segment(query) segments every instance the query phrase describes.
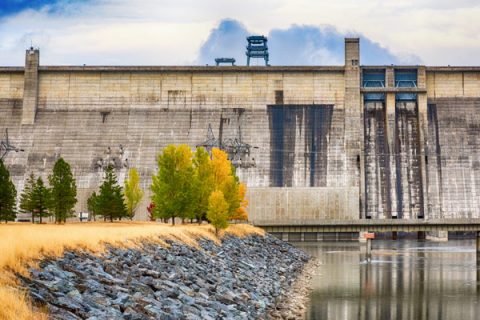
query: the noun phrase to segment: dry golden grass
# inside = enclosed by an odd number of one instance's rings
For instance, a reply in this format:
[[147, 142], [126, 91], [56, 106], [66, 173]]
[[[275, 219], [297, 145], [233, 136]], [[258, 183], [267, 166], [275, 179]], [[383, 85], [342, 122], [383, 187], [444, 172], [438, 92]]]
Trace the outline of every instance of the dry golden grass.
[[[46, 315], [33, 309], [27, 298], [25, 293], [18, 285], [15, 279], [15, 273], [27, 274], [28, 267], [33, 266], [44, 257], [60, 257], [65, 250], [83, 249], [95, 252], [103, 252], [106, 243], [121, 246], [135, 246], [139, 243], [146, 240], [156, 242], [160, 245], [167, 245], [164, 241], [168, 239], [180, 241], [193, 246], [197, 246], [197, 239], [206, 238], [218, 242], [210, 225], [183, 225], [174, 227], [164, 224], [145, 222], [127, 222], [105, 223], [99, 222], [95, 223], [76, 223], [61, 225], [43, 224], [45, 225], [19, 224], [12, 223], [0, 226], [0, 307], [0, 319], [46, 319]], [[223, 234], [230, 234], [241, 237], [251, 234], [263, 234], [263, 230], [247, 225], [231, 225]]]

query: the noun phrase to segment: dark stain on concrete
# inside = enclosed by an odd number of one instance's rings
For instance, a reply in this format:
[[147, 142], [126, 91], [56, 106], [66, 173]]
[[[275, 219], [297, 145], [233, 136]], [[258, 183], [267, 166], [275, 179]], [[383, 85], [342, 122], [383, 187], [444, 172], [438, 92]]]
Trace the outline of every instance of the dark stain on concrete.
[[[391, 156], [388, 144], [387, 133], [385, 104], [382, 102], [369, 102], [365, 104], [364, 118], [365, 124], [365, 157], [366, 161], [365, 166], [365, 185], [367, 197], [365, 208], [368, 217], [381, 218], [379, 215], [384, 212], [384, 218], [392, 218], [392, 206], [391, 191], [392, 187], [391, 182], [392, 178], [390, 166], [390, 158]], [[372, 193], [377, 196], [371, 198]]]
[[296, 136], [304, 131], [304, 151], [305, 163], [304, 174], [309, 176], [307, 186], [326, 186], [326, 182], [328, 158], [328, 136], [330, 131], [333, 111], [333, 105], [269, 105], [267, 109], [269, 120], [271, 146], [270, 155], [271, 159], [270, 164], [270, 185], [274, 187], [291, 187], [293, 184], [293, 174], [296, 155]]
[[[441, 149], [439, 131], [438, 119], [437, 106], [436, 104], [428, 104], [428, 124], [429, 138], [432, 148], [431, 152], [434, 153], [436, 160], [436, 164], [435, 162], [438, 178], [438, 195], [439, 199], [443, 199], [443, 179], [442, 172]], [[442, 203], [440, 200], [438, 204], [439, 206], [439, 210], [442, 211]]]
[[328, 139], [332, 121], [333, 105], [326, 105], [324, 106], [314, 107], [314, 106], [306, 108], [305, 112], [306, 118], [305, 138], [306, 158], [308, 156], [309, 170], [310, 178], [309, 176], [310, 187], [327, 187], [328, 154]]
[[398, 218], [414, 219], [424, 216], [423, 203], [423, 188], [421, 166], [420, 142], [418, 116], [418, 107], [416, 102], [397, 102], [395, 115], [396, 119], [395, 145], [396, 153], [397, 206], [398, 214]]

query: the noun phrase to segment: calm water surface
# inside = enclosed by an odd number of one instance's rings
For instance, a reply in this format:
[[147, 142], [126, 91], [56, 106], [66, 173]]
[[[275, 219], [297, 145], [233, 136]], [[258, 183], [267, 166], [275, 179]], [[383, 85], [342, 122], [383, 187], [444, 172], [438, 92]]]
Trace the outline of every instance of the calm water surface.
[[306, 319], [410, 319], [414, 320], [429, 319], [480, 319], [480, 288], [477, 276], [480, 281], [480, 273], [477, 268], [474, 240], [452, 240], [448, 242], [435, 242], [408, 240], [391, 241], [387, 240], [375, 240], [373, 244], [372, 261], [369, 265], [365, 261], [365, 246], [356, 242], [316, 243], [296, 243], [294, 244], [320, 259], [320, 264], [312, 280], [312, 289]]

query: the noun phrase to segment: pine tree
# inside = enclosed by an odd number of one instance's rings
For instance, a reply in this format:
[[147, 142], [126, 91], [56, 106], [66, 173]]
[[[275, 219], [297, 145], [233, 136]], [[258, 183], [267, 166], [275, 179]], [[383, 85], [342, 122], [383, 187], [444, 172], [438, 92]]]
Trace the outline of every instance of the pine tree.
[[33, 224], [35, 221], [35, 214], [32, 199], [32, 193], [35, 187], [36, 181], [34, 176], [33, 173], [31, 173], [25, 184], [25, 186], [21, 194], [20, 199], [20, 208], [23, 213], [30, 213], [32, 222]]
[[106, 168], [104, 180], [100, 188], [100, 192], [96, 198], [95, 205], [98, 215], [103, 216], [105, 220], [108, 219], [112, 222], [115, 219], [120, 219], [127, 216], [127, 209], [123, 197], [122, 188], [118, 185], [117, 178], [113, 166], [109, 166]]
[[124, 190], [125, 196], [125, 202], [127, 209], [127, 216], [132, 220], [135, 214], [135, 212], [139, 204], [143, 197], [144, 193], [140, 186], [140, 180], [138, 172], [135, 168], [131, 168], [129, 171], [128, 179], [125, 180]]
[[155, 204], [154, 213], [155, 218], [172, 219], [172, 224], [175, 225], [175, 218], [179, 217], [183, 219], [194, 217], [195, 207], [193, 196], [192, 184], [194, 173], [192, 162], [192, 152], [189, 146], [185, 145], [168, 145], [157, 158], [158, 168], [157, 175], [153, 176], [151, 188], [152, 192], [152, 202]]
[[15, 205], [16, 207], [16, 190], [14, 185], [10, 178], [10, 174], [6, 167], [0, 158], [0, 221], [5, 221], [5, 223], [15, 220], [16, 216]]
[[228, 208], [229, 206], [223, 195], [222, 191], [218, 190], [214, 190], [211, 194], [208, 201], [209, 205], [208, 206], [207, 217], [211, 224], [214, 226], [217, 237], [220, 229], [224, 229], [228, 227]]
[[54, 166], [52, 175], [49, 176], [49, 183], [51, 187], [50, 192], [51, 197], [50, 198], [49, 207], [50, 211], [54, 214], [56, 222], [59, 223], [66, 222], [66, 218], [71, 214], [74, 207], [77, 202], [76, 195], [77, 195], [76, 184], [75, 180], [71, 171], [70, 165], [62, 158], [59, 158], [56, 162]]
[[32, 207], [32, 212], [35, 212], [35, 215], [39, 217], [40, 221], [38, 222], [42, 223], [42, 217], [48, 217], [50, 214], [48, 210], [49, 196], [49, 190], [45, 186], [42, 178], [40, 176], [36, 181], [34, 187], [32, 191], [30, 200]]
[[87, 207], [91, 216], [93, 216], [93, 220], [96, 221], [96, 217], [98, 209], [97, 208], [97, 201], [98, 197], [95, 191], [94, 191], [88, 199], [87, 202]]

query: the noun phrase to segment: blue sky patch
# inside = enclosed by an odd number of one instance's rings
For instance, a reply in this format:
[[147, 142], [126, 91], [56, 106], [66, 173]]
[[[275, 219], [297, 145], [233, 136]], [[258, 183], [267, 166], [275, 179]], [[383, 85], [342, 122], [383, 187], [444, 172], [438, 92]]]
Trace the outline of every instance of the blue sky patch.
[[2, 0], [0, 6], [0, 18], [8, 16], [17, 14], [23, 11], [28, 9], [37, 10], [48, 8], [48, 12], [52, 13], [61, 12], [64, 6], [73, 3], [80, 3], [91, 2], [91, 0]]

